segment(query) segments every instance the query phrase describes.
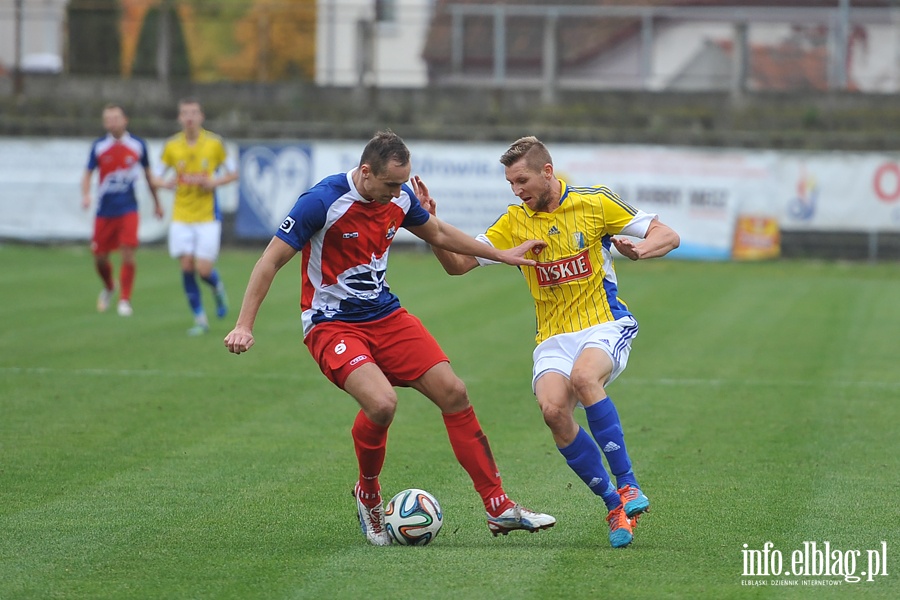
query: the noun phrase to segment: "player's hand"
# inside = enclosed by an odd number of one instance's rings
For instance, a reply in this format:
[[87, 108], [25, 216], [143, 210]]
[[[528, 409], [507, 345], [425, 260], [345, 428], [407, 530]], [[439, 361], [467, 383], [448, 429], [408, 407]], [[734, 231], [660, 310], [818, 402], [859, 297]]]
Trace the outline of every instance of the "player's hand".
[[195, 183], [205, 191], [212, 191], [217, 187], [216, 183], [212, 178], [207, 175], [204, 175]]
[[612, 242], [618, 251], [624, 256], [634, 261], [639, 260], [641, 256], [638, 247], [632, 240], [627, 238], [613, 237]]
[[534, 266], [537, 264], [535, 260], [524, 257], [530, 252], [537, 256], [547, 246], [546, 242], [539, 240], [528, 240], [518, 246], [509, 250], [501, 251], [501, 262], [515, 266]]
[[154, 213], [157, 219], [162, 219], [164, 216], [164, 211], [161, 204], [157, 203], [155, 206]]
[[85, 194], [84, 196], [83, 194], [81, 205], [83, 210], [87, 210], [90, 208], [91, 204], [91, 198], [90, 194]]
[[248, 351], [254, 344], [254, 339], [251, 331], [245, 327], [235, 327], [224, 339], [224, 345], [231, 353], [238, 354]]
[[427, 186], [417, 174], [410, 181], [411, 186], [420, 203], [424, 209], [428, 211], [431, 215], [436, 216], [436, 200], [430, 196]]

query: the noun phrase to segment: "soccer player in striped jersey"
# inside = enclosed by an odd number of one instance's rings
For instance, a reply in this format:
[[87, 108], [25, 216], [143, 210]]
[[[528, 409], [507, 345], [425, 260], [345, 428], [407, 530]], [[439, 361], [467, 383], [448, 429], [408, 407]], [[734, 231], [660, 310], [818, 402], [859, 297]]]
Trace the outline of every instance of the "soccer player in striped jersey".
[[252, 271], [236, 325], [223, 341], [229, 351], [240, 355], [254, 344], [252, 330], [258, 311], [277, 272], [298, 252], [302, 253], [300, 303], [304, 342], [327, 378], [354, 398], [361, 408], [351, 429], [360, 473], [354, 490], [361, 529], [371, 545], [391, 544], [385, 525], [379, 478], [384, 462], [388, 429], [395, 415], [397, 396], [393, 386], [413, 387], [440, 408], [454, 454], [469, 475], [484, 504], [490, 531], [496, 536], [517, 529], [535, 531], [554, 526], [556, 518], [520, 506], [506, 495], [490, 447], [477, 419], [463, 383], [450, 367], [449, 359], [419, 320], [404, 310], [386, 282], [389, 249], [400, 226], [434, 246], [514, 265], [535, 265], [535, 261], [522, 256], [541, 243], [528, 239], [513, 248], [499, 250], [481, 243], [424, 211], [410, 185], [410, 153], [402, 139], [391, 131], [377, 133], [365, 147], [358, 166], [347, 173], [329, 176], [301, 195]]
[[[220, 137], [202, 127], [205, 117], [200, 104], [196, 99], [188, 98], [179, 101], [178, 119], [183, 131], [166, 140], [157, 174], [160, 187], [176, 190], [168, 243], [170, 256], [179, 260], [184, 291], [194, 318], [194, 325], [187, 331], [190, 336], [204, 335], [209, 328], [196, 275], [212, 289], [216, 303], [216, 313], [219, 318], [225, 317], [229, 308], [224, 284], [215, 266], [220, 248], [222, 223], [215, 191], [219, 187], [237, 180], [239, 176], [233, 157], [228, 156], [224, 143]], [[163, 179], [168, 171], [174, 171], [175, 178]]]
[[[606, 503], [611, 546], [624, 547], [631, 543], [638, 515], [650, 509], [634, 473], [616, 408], [605, 389], [625, 369], [638, 323], [618, 294], [616, 274], [613, 267], [612, 246], [632, 261], [663, 256], [680, 245], [679, 235], [655, 216], [630, 206], [607, 187], [572, 187], [556, 177], [550, 155], [544, 144], [535, 137], [524, 137], [513, 143], [500, 159], [513, 193], [523, 201], [512, 206], [478, 240], [498, 250], [510, 248], [529, 238], [546, 242], [533, 250], [537, 264], [520, 267], [535, 302], [537, 329], [532, 386], [545, 421], [569, 467]], [[435, 246], [434, 253], [448, 273], [456, 276], [495, 261], [450, 252]], [[436, 204], [421, 181], [412, 182], [424, 207], [434, 214]], [[586, 411], [590, 435], [574, 419], [574, 409], [580, 404]], [[615, 479], [614, 484], [602, 462], [604, 455]], [[619, 235], [643, 238], [639, 243]]]
[[138, 237], [139, 220], [135, 184], [142, 176], [146, 179], [154, 202], [156, 218], [163, 218], [163, 210], [157, 196], [156, 187], [152, 180], [146, 143], [127, 131], [128, 120], [124, 108], [115, 104], [107, 104], [102, 111], [103, 126], [107, 133], [93, 142], [87, 166], [81, 180], [82, 206], [86, 211], [92, 205], [91, 182], [94, 169], [99, 171], [98, 202], [91, 245], [97, 271], [104, 285], [97, 299], [97, 311], [107, 311], [115, 290], [110, 254], [117, 249], [122, 253], [119, 275], [119, 300], [116, 311], [122, 316], [132, 316], [131, 297], [135, 275], [135, 253], [139, 244]]

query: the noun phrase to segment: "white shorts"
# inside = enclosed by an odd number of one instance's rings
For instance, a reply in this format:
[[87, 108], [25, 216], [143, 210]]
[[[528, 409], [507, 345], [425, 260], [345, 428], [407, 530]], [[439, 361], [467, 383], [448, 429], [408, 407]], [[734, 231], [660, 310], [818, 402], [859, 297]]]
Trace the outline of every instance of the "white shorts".
[[196, 258], [214, 262], [219, 254], [221, 238], [221, 221], [200, 222], [196, 223], [172, 222], [169, 231], [168, 243], [169, 253], [172, 258], [178, 258], [185, 255], [190, 255]]
[[536, 381], [546, 372], [557, 372], [569, 378], [575, 361], [584, 349], [591, 347], [599, 348], [608, 354], [613, 364], [613, 369], [607, 383], [612, 383], [626, 368], [632, 342], [640, 329], [635, 319], [631, 316], [593, 326], [577, 332], [554, 335], [538, 345], [533, 353], [534, 364], [532, 386], [534, 392]]

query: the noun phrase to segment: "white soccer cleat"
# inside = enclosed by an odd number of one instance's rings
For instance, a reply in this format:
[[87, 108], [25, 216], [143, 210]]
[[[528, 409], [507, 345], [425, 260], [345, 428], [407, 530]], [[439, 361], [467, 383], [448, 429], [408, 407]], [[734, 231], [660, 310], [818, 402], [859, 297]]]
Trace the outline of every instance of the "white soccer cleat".
[[111, 300], [115, 290], [108, 290], [105, 288], [103, 288], [98, 296], [97, 303], [97, 311], [102, 313], [107, 311], [109, 307]]
[[354, 496], [356, 501], [361, 529], [367, 539], [372, 545], [381, 546], [386, 546], [391, 544], [391, 539], [385, 527], [385, 515], [382, 502], [372, 508], [367, 507], [360, 499], [358, 482], [354, 488]]
[[493, 535], [507, 535], [510, 531], [519, 529], [534, 532], [552, 527], [556, 524], [556, 519], [550, 515], [533, 511], [520, 505], [516, 504], [497, 517], [492, 517], [489, 513], [487, 519], [490, 530]]
[[119, 316], [127, 317], [132, 316], [133, 312], [133, 308], [128, 300], [119, 300], [117, 307], [117, 312]]

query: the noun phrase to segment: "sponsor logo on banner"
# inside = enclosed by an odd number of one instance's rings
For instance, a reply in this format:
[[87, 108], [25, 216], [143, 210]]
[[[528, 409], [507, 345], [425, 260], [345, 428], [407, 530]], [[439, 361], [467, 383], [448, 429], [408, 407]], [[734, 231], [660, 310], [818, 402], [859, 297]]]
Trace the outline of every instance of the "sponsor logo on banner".
[[788, 203], [788, 214], [794, 219], [801, 221], [811, 221], [816, 211], [816, 207], [819, 196], [819, 186], [814, 176], [808, 173], [805, 168], [802, 167], [796, 185], [796, 194]]
[[240, 182], [239, 201], [235, 229], [239, 237], [268, 239], [279, 226], [300, 195], [312, 186], [312, 170], [311, 147], [307, 145], [290, 145], [282, 146], [255, 145], [240, 147]]
[[735, 232], [732, 257], [736, 260], [761, 260], [777, 258], [780, 254], [780, 231], [777, 219], [765, 216], [742, 215], [738, 217]]
[[589, 250], [585, 250], [574, 256], [547, 263], [537, 263], [536, 268], [538, 282], [541, 287], [556, 285], [589, 277], [594, 273], [588, 254]]

